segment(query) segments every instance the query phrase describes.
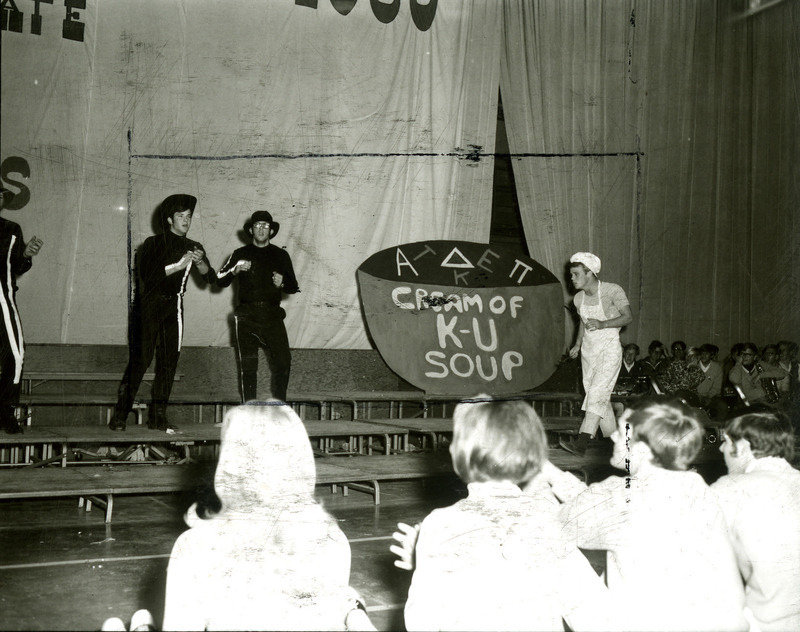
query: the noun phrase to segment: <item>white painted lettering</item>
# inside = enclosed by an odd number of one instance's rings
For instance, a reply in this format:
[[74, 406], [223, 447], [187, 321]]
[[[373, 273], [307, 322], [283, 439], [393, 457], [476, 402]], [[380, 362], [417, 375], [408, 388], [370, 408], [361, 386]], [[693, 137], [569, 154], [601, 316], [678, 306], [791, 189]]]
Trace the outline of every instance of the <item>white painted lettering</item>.
[[523, 296], [514, 295], [509, 300], [509, 304], [510, 314], [512, 318], [516, 318], [518, 311], [521, 307], [523, 302]]
[[[463, 378], [470, 377], [474, 371], [474, 363], [471, 357], [463, 353], [456, 353], [451, 357], [450, 366], [451, 371], [457, 376]], [[468, 367], [466, 371], [459, 371], [456, 367], [456, 361], [461, 358], [465, 359]]]
[[430, 351], [426, 353], [425, 358], [428, 363], [441, 368], [441, 372], [426, 372], [424, 376], [431, 378], [443, 378], [450, 374], [446, 365], [437, 361], [445, 358], [445, 353], [438, 351]]
[[532, 267], [520, 261], [515, 259], [515, 265], [513, 269], [509, 275], [509, 278], [513, 278], [514, 274], [520, 266], [524, 269], [517, 280], [517, 283], [520, 284], [524, 278], [527, 273], [532, 270]]
[[512, 370], [523, 365], [523, 357], [519, 352], [513, 351], [509, 351], [503, 354], [501, 363], [502, 365], [502, 370], [504, 378], [509, 381], [512, 379]]
[[446, 325], [444, 316], [441, 314], [437, 314], [437, 334], [439, 347], [444, 349], [447, 345], [447, 340], [448, 338], [452, 339], [454, 345], [459, 349], [464, 348], [459, 338], [452, 332], [455, 327], [458, 319], [456, 315]]
[[506, 307], [506, 302], [503, 296], [493, 296], [489, 303], [489, 308], [491, 312], [497, 315], [501, 314], [505, 311]]
[[399, 247], [396, 251], [396, 255], [397, 275], [398, 277], [402, 276], [402, 272], [401, 268], [404, 266], [408, 266], [414, 274], [415, 276], [419, 276], [417, 272], [413, 266], [408, 260], [405, 255]]
[[397, 287], [392, 290], [392, 300], [394, 304], [402, 309], [414, 310], [414, 303], [404, 302], [400, 301], [399, 296], [401, 295], [408, 294], [412, 291], [410, 287], [400, 286], [402, 287]]
[[476, 365], [478, 373], [483, 380], [491, 382], [495, 380], [498, 374], [498, 367], [497, 362], [494, 356], [490, 356], [489, 358], [492, 371], [491, 375], [486, 375], [483, 370], [482, 363], [482, 359], [480, 355], [476, 357]]
[[500, 255], [494, 252], [489, 249], [487, 249], [478, 261], [476, 265], [481, 268], [489, 272], [492, 272], [492, 270], [487, 264], [491, 263], [487, 255], [491, 255], [499, 259]]
[[494, 319], [489, 319], [490, 339], [489, 344], [484, 344], [481, 338], [479, 322], [477, 318], [473, 318], [472, 322], [473, 324], [473, 331], [476, 344], [481, 350], [489, 352], [496, 350], [498, 345], [498, 339]]

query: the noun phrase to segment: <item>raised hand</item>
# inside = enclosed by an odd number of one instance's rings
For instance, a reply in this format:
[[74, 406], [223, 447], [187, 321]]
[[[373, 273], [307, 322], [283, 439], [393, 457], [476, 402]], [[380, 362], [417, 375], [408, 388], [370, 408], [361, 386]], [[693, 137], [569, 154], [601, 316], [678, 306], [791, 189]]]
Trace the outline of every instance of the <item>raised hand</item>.
[[43, 244], [43, 241], [35, 236], [26, 244], [23, 254], [24, 258], [30, 258], [37, 254], [40, 250]]
[[415, 566], [415, 549], [419, 534], [420, 525], [411, 526], [404, 523], [398, 523], [397, 527], [399, 531], [393, 533], [392, 537], [398, 544], [390, 546], [390, 551], [399, 557], [400, 559], [394, 561], [394, 565], [405, 570], [413, 571]]

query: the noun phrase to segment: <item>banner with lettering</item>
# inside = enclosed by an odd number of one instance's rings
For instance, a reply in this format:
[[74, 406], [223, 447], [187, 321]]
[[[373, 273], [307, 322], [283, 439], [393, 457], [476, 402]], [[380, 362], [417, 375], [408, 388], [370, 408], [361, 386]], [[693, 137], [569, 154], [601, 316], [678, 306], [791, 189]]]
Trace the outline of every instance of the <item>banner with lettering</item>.
[[[160, 201], [172, 193], [189, 193], [199, 198], [189, 237], [201, 243], [217, 269], [231, 252], [248, 241], [241, 227], [254, 210], [267, 209], [282, 227], [273, 242], [291, 254], [301, 291], [283, 301], [291, 346], [309, 348], [370, 348], [357, 293], [356, 269], [369, 255], [393, 244], [428, 239], [487, 240], [489, 229], [503, 3], [478, 0], [145, 0], [55, 0], [48, 2], [2, 1], [2, 183], [19, 195], [2, 215], [22, 226], [26, 240], [35, 235], [45, 241], [31, 271], [19, 279], [19, 304], [28, 341], [125, 344], [134, 250], [154, 231], [153, 212]], [[230, 345], [234, 289], [210, 290], [194, 278], [185, 295], [184, 345]]]
[[520, 392], [536, 387], [551, 376], [562, 353], [564, 336], [562, 287], [556, 276], [534, 260], [497, 246], [472, 242], [435, 240], [400, 245], [375, 253], [359, 267], [358, 276], [362, 303], [370, 334], [387, 365], [409, 382], [431, 394], [464, 395], [486, 392], [494, 395]]

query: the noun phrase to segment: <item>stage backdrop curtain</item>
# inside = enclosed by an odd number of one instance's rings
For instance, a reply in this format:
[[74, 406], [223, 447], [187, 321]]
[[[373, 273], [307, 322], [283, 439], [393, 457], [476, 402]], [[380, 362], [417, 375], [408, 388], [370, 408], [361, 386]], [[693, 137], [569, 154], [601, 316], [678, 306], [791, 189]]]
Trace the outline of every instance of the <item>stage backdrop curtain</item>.
[[[357, 293], [355, 270], [372, 253], [396, 244], [431, 239], [488, 241], [503, 4], [479, 0], [367, 1], [335, 5], [328, 0], [191, 0], [88, 1], [76, 20], [85, 25], [82, 42], [62, 37], [63, 9], [41, 4], [41, 35], [32, 34], [32, 17], [25, 14], [20, 32], [2, 32], [2, 152], [5, 184], [30, 194], [23, 207], [3, 214], [22, 225], [27, 239], [36, 234], [46, 242], [31, 271], [20, 279], [19, 303], [29, 342], [125, 343], [132, 252], [153, 230], [153, 211], [160, 200], [172, 193], [190, 193], [200, 198], [189, 236], [203, 244], [215, 268], [248, 239], [241, 227], [254, 210], [267, 209], [282, 226], [273, 242], [291, 253], [301, 291], [284, 302], [291, 346], [310, 348], [370, 348]], [[209, 291], [193, 281], [185, 294], [185, 345], [231, 345], [232, 289]]]
[[[798, 234], [792, 199], [796, 199], [796, 85], [788, 60], [797, 58], [797, 3], [787, 3], [752, 19], [738, 19], [730, 3], [640, 0], [583, 3], [554, 0], [505, 0], [505, 37], [501, 71], [501, 93], [522, 219], [530, 254], [564, 279], [565, 303], [572, 301], [565, 265], [573, 251], [593, 251], [604, 261], [600, 278], [623, 285], [633, 306], [634, 320], [622, 337], [645, 346], [653, 339], [716, 343], [724, 349], [738, 340], [771, 341], [798, 331], [796, 263]], [[574, 319], [566, 314], [566, 345], [574, 338]]]

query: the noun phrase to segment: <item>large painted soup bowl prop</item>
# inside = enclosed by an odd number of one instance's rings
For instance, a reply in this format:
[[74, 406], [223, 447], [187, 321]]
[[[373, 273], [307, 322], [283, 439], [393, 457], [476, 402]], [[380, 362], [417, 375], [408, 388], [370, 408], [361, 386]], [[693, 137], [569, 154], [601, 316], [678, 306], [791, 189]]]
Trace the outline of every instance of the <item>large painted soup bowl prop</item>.
[[382, 250], [364, 261], [357, 272], [362, 305], [369, 333], [387, 365], [408, 382], [430, 394], [469, 395], [484, 391], [493, 395], [517, 393], [536, 387], [553, 374], [564, 348], [564, 301], [561, 285], [555, 275], [534, 260], [499, 246], [461, 241], [426, 241], [406, 244]]

